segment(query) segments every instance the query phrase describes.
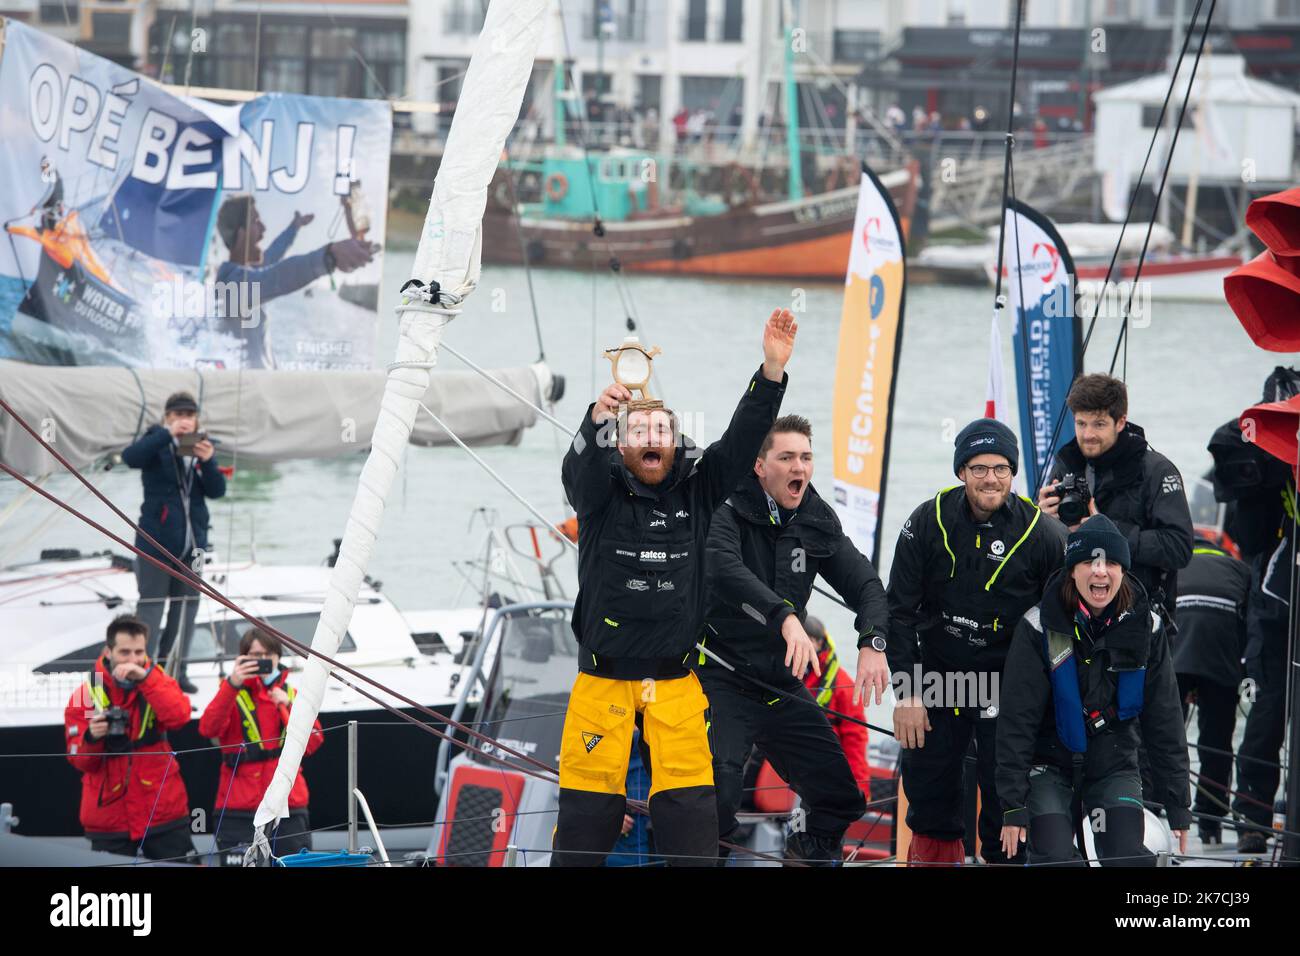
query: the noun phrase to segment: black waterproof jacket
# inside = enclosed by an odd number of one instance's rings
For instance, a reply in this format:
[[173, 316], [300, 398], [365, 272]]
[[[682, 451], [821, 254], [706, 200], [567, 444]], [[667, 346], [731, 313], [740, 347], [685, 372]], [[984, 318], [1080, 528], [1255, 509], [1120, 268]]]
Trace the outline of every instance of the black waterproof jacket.
[[776, 419], [788, 376], [779, 383], [768, 381], [759, 370], [753, 377], [723, 436], [702, 452], [685, 438], [667, 478], [656, 487], [646, 487], [626, 468], [616, 446], [616, 426], [611, 421], [599, 428], [590, 421], [591, 405], [562, 464], [562, 482], [579, 522], [579, 585], [572, 625], [580, 647], [579, 670], [616, 679], [673, 678], [688, 673], [687, 657], [702, 630], [704, 606], [704, 549], [713, 514], [755, 461], [760, 445]]
[[1177, 606], [1178, 632], [1174, 640], [1174, 672], [1235, 688], [1244, 676], [1242, 664], [1246, 647], [1246, 613], [1251, 581], [1250, 567], [1202, 538], [1197, 538], [1190, 564], [1180, 573]]
[[778, 650], [785, 653], [780, 627], [789, 613], [806, 620], [806, 607], [818, 573], [854, 611], [857, 636], [887, 629], [888, 611], [884, 588], [874, 567], [844, 533], [833, 509], [810, 484], [797, 511], [781, 525], [772, 516], [759, 479], [751, 472], [715, 514], [706, 549], [706, 624], [704, 644], [729, 663], [761, 668]]
[[1074, 438], [1057, 455], [1049, 484], [1068, 473], [1086, 475], [1099, 512], [1110, 518], [1127, 538], [1131, 552], [1131, 571], [1155, 600], [1159, 600], [1172, 618], [1177, 594], [1177, 571], [1187, 566], [1192, 554], [1193, 525], [1181, 475], [1168, 459], [1149, 447], [1142, 427], [1128, 422], [1112, 448], [1095, 460], [1085, 459]]
[[[215, 454], [204, 463], [192, 456], [179, 456], [175, 440], [163, 425], [153, 425], [137, 440], [122, 451], [122, 459], [129, 467], [141, 469], [144, 492], [139, 527], [173, 555], [188, 561], [186, 523], [190, 525], [188, 548], [207, 549], [210, 517], [206, 500], [220, 498], [225, 494], [226, 484]], [[138, 533], [134, 544], [139, 550], [161, 560], [165, 557]], [[186, 484], [190, 488], [187, 503], [182, 489]]]
[[[1074, 644], [1081, 699], [1086, 709], [1104, 711], [1116, 703], [1118, 671], [1145, 668], [1143, 703], [1139, 716], [1122, 721], [1112, 716], [1100, 732], [1089, 737], [1082, 765], [1083, 779], [1096, 780], [1117, 772], [1139, 773], [1138, 748], [1146, 748], [1155, 782], [1154, 799], [1163, 804], [1171, 829], [1185, 829], [1190, 823], [1189, 761], [1179, 694], [1163, 624], [1138, 581], [1131, 575], [1127, 578], [1136, 595], [1135, 605], [1097, 635], [1093, 644], [1077, 636]], [[1036, 765], [1053, 765], [1072, 778], [1075, 758], [1058, 737], [1044, 636], [1045, 629], [1068, 634], [1076, 633], [1075, 610], [1064, 606], [1059, 593], [1066, 572], [1062, 570], [1049, 581], [1041, 604], [1026, 613], [1016, 631], [1001, 682], [997, 734], [996, 789], [1003, 806], [1005, 825], [1028, 825], [1027, 801], [1031, 768]]]
[[954, 486], [918, 506], [903, 525], [894, 554], [887, 591], [890, 621], [886, 652], [891, 672], [911, 675], [918, 661], [926, 672], [1000, 672], [1019, 617], [1040, 600], [1046, 580], [1062, 566], [1067, 531], [1058, 520], [1040, 512], [1030, 500], [1013, 494], [987, 522], [976, 522], [962, 486]]

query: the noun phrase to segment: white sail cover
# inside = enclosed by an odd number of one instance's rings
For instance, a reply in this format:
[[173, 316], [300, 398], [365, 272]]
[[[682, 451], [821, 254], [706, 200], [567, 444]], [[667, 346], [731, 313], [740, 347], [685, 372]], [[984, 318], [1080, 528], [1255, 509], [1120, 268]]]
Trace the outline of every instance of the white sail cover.
[[[392, 486], [423, 397], [446, 323], [455, 313], [454, 306], [476, 286], [480, 269], [481, 226], [488, 190], [507, 138], [517, 120], [540, 38], [548, 0], [496, 0], [489, 6], [485, 23], [469, 65], [437, 177], [411, 277], [456, 298], [441, 297], [436, 308], [398, 308], [402, 316], [396, 366], [389, 372], [370, 452], [364, 465], [324, 604], [311, 644], [313, 650], [332, 657], [345, 633], [377, 537], [386, 498]], [[313, 654], [304, 670], [275, 774], [254, 817], [256, 833], [245, 864], [270, 854], [265, 832], [267, 823], [287, 815], [287, 799], [323, 696], [329, 669]]]
[[[271, 462], [305, 458], [330, 458], [354, 455], [370, 446], [386, 379], [386, 372], [247, 371], [213, 370], [208, 371], [36, 366], [0, 359], [0, 396], [78, 469], [126, 447], [151, 424], [161, 421], [167, 396], [185, 390], [199, 399], [201, 427], [220, 442], [219, 451], [224, 464], [239, 460]], [[461, 438], [471, 445], [514, 444], [537, 419], [536, 412], [472, 371], [448, 371], [432, 376], [422, 401]], [[30, 476], [58, 470], [58, 463], [11, 417], [0, 412], [0, 460]], [[491, 371], [494, 376], [538, 405], [550, 389], [551, 374], [543, 364]], [[429, 446], [452, 444], [444, 431], [424, 416], [409, 435], [412, 443]]]

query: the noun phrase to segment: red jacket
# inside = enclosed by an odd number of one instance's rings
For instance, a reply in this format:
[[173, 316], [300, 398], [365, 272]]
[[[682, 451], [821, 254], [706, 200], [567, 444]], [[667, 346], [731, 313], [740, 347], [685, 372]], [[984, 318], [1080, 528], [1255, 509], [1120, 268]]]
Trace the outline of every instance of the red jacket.
[[[824, 706], [839, 713], [846, 714], [865, 720], [865, 707], [853, 704], [853, 682], [829, 649], [819, 654], [819, 663], [823, 673], [820, 678], [810, 667], [805, 678], [805, 683], [811, 694]], [[868, 728], [827, 712], [827, 717], [835, 731], [860, 789], [865, 794], [869, 792], [870, 783], [867, 757], [868, 741]], [[825, 699], [825, 690], [830, 687], [829, 699]]]
[[[128, 835], [133, 840], [143, 839], [146, 829], [156, 829], [189, 815], [188, 797], [178, 765], [164, 732], [184, 727], [191, 718], [191, 702], [173, 679], [151, 663], [144, 679], [129, 692], [118, 686], [101, 656], [85, 683], [73, 693], [65, 711], [65, 738], [68, 760], [83, 775], [80, 820], [85, 832], [99, 836]], [[88, 722], [97, 710], [105, 710], [114, 705], [129, 711], [127, 739], [139, 742], [126, 751], [106, 753], [107, 738], [90, 739]]]
[[[269, 692], [280, 687], [293, 698], [294, 693], [286, 682], [288, 671], [283, 668], [270, 688], [257, 677], [245, 681], [239, 689], [222, 679], [217, 693], [200, 718], [199, 731], [201, 736], [215, 739], [222, 748], [223, 761], [215, 803], [218, 814], [222, 809], [252, 812], [258, 807], [278, 765], [278, 755], [289, 719], [289, 708], [272, 702]], [[310, 793], [300, 768], [288, 798], [289, 809], [306, 808]], [[305, 750], [306, 755], [312, 754], [324, 743], [320, 723], [316, 721]], [[276, 756], [258, 760], [258, 754], [269, 752]], [[231, 769], [236, 755], [239, 759], [236, 767]]]

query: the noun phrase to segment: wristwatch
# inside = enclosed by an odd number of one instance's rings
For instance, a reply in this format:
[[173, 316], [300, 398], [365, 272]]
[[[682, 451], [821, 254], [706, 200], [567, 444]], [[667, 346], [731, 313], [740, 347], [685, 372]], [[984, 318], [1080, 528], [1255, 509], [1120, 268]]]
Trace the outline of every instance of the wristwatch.
[[877, 634], [871, 637], [870, 646], [875, 650], [882, 653], [886, 651], [886, 641], [884, 637]]

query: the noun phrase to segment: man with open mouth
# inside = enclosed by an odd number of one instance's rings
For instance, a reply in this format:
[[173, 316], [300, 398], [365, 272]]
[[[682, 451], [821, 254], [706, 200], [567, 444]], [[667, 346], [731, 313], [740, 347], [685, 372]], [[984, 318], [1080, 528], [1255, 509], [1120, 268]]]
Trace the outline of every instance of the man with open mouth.
[[999, 803], [995, 785], [995, 732], [1001, 676], [1011, 638], [1022, 615], [1038, 602], [1048, 579], [1060, 566], [1067, 529], [1011, 489], [1019, 458], [1016, 434], [994, 419], [979, 419], [966, 426], [955, 439], [954, 472], [963, 484], [943, 490], [916, 508], [901, 529], [891, 568], [888, 591], [890, 623], [885, 646], [898, 700], [892, 721], [901, 749], [901, 783], [908, 803], [906, 821], [912, 833], [907, 852], [909, 865], [955, 864], [964, 861], [965, 813], [963, 767], [972, 736], [976, 744], [978, 780], [982, 801], [978, 822], [981, 856], [989, 863], [1009, 862], [1002, 852]]
[[[741, 801], [745, 764], [755, 744], [800, 797], [807, 816], [787, 841], [786, 857], [819, 865], [840, 860], [843, 833], [865, 810], [861, 789], [828, 718], [803, 684], [808, 669], [822, 675], [816, 648], [806, 631], [807, 603], [819, 573], [856, 613], [855, 626], [862, 642], [887, 628], [887, 601], [877, 571], [844, 534], [835, 512], [810, 483], [813, 475], [812, 427], [806, 418], [789, 414], [777, 420], [762, 446], [753, 468], [715, 516], [706, 551], [707, 610], [702, 645], [719, 659], [700, 653], [696, 668], [712, 707], [711, 740], [721, 839], [729, 841], [737, 827], [736, 813]], [[881, 697], [888, 681], [885, 654], [867, 645], [865, 678]], [[860, 706], [846, 717], [862, 720]]]
[[579, 589], [571, 622], [579, 645], [579, 672], [570, 695], [561, 742], [559, 810], [551, 861], [556, 866], [600, 866], [620, 835], [626, 802], [625, 784], [634, 729], [639, 727], [643, 761], [652, 773], [648, 802], [658, 853], [671, 865], [713, 865], [718, 853], [717, 813], [706, 714], [709, 704], [689, 664], [704, 612], [704, 545], [714, 513], [750, 466], [778, 413], [798, 324], [789, 310], [775, 310], [764, 327], [762, 367], [751, 379], [722, 438], [701, 453], [679, 430], [676, 416], [666, 409], [620, 411], [633, 397], [623, 385], [611, 384], [588, 410], [562, 467], [563, 484], [578, 518]]

